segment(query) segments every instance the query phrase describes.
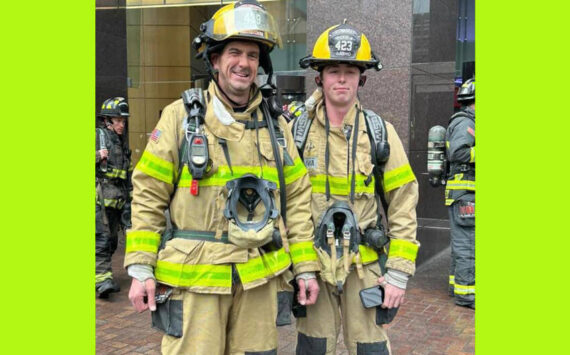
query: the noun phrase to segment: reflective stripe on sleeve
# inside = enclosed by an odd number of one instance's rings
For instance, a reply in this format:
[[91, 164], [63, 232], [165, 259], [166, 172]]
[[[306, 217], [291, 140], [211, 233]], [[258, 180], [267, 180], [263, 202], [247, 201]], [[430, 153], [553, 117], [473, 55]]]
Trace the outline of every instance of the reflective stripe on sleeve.
[[292, 243], [290, 245], [290, 255], [293, 263], [295, 264], [306, 261], [317, 261], [318, 257], [316, 252], [313, 247], [313, 241], [308, 241], [310, 242], [306, 242]]
[[454, 285], [455, 283], [454, 279], [454, 275], [450, 275], [449, 278], [449, 283], [450, 285]]
[[389, 250], [389, 258], [395, 257], [399, 257], [410, 261], [415, 262], [418, 250], [418, 245], [408, 241], [399, 239], [391, 239]]
[[136, 164], [136, 169], [144, 173], [149, 176], [169, 184], [173, 184], [173, 163], [158, 157], [150, 152], [145, 150], [137, 165]]
[[149, 231], [131, 231], [127, 231], [126, 238], [126, 253], [141, 251], [155, 253], [157, 253], [160, 243], [161, 236], [157, 233]]
[[471, 147], [470, 152], [470, 163], [474, 163], [475, 161], [475, 148], [473, 147]]
[[384, 188], [385, 192], [388, 192], [415, 180], [417, 180], [409, 164], [405, 164], [397, 168], [384, 173]]

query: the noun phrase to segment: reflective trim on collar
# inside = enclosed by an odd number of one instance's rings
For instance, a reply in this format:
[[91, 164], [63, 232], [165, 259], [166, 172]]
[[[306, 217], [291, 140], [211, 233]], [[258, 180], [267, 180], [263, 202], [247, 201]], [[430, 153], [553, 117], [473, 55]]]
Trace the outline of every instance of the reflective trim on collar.
[[135, 169], [139, 170], [147, 175], [164, 182], [169, 184], [173, 184], [173, 168], [174, 166], [172, 162], [160, 158], [146, 150], [145, 150], [137, 165]]
[[157, 253], [160, 243], [161, 238], [160, 234], [153, 232], [149, 231], [145, 231], [129, 230], [126, 234], [126, 253], [130, 253], [135, 252], [142, 251], [146, 252]]

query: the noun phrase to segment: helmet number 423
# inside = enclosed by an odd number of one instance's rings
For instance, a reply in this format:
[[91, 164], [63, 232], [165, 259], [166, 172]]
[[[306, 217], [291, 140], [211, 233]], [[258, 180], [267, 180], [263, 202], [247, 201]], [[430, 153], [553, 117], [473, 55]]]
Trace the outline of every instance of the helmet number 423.
[[341, 41], [337, 41], [335, 45], [335, 48], [340, 51], [351, 51], [352, 49], [352, 41], [340, 40]]

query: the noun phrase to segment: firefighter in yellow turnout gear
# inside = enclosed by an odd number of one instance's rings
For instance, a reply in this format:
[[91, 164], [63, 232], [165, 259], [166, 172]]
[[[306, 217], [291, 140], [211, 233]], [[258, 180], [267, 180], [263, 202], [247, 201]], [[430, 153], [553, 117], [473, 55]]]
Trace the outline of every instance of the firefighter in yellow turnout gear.
[[[320, 294], [315, 305], [306, 307], [306, 317], [297, 317], [298, 342], [296, 354], [334, 354], [338, 334], [342, 323], [345, 344], [350, 354], [390, 354], [390, 347], [386, 332], [381, 325], [394, 316], [396, 307], [402, 304], [408, 278], [415, 273], [415, 260], [419, 244], [416, 239], [416, 207], [418, 199], [418, 184], [410, 166], [402, 144], [393, 126], [385, 121], [389, 155], [386, 161], [386, 142], [376, 146], [376, 156], [384, 155], [383, 170], [383, 196], [387, 203], [388, 234], [391, 240], [386, 264], [387, 274], [383, 275], [378, 261], [386, 249], [367, 239], [367, 235], [377, 233], [380, 229], [377, 223], [381, 207], [375, 197], [375, 179], [372, 148], [364, 111], [357, 97], [358, 88], [364, 84], [366, 78], [361, 74], [367, 69], [374, 68], [380, 71], [381, 65], [372, 52], [367, 37], [347, 23], [328, 28], [317, 40], [311, 55], [300, 60], [301, 67], [311, 67], [320, 73], [315, 79], [319, 87], [306, 102], [309, 124], [300, 123], [299, 118], [290, 123], [294, 137], [310, 176], [312, 187], [312, 216], [315, 227], [315, 246], [319, 255], [322, 270], [318, 278]], [[384, 289], [384, 303], [375, 308], [364, 308], [359, 295], [361, 290], [381, 285]], [[356, 231], [349, 232], [353, 219], [357, 224]], [[303, 130], [309, 130], [304, 140]], [[352, 213], [345, 213], [348, 206]]]
[[[271, 75], [270, 49], [281, 42], [273, 19], [257, 1], [244, 0], [223, 7], [201, 27], [202, 33], [193, 41], [211, 73], [212, 82], [204, 96], [205, 116], [198, 126], [201, 134], [188, 137], [190, 121], [185, 99], [176, 101], [166, 107], [133, 174], [132, 228], [127, 233], [125, 265], [133, 279], [129, 295], [134, 307], [140, 312], [151, 308], [153, 326], [164, 331], [162, 353], [170, 354], [277, 354], [277, 288], [280, 283], [291, 280], [290, 265], [294, 274], [303, 276], [302, 287], [306, 304], [314, 304], [319, 293], [314, 273], [320, 268], [313, 246], [310, 213], [310, 182], [284, 118], [269, 118], [261, 94], [254, 82], [259, 65]], [[247, 219], [243, 215], [243, 201], [227, 197], [237, 193], [243, 182], [246, 200], [257, 193], [264, 203], [247, 211]], [[272, 212], [265, 214], [267, 225], [255, 230], [241, 228], [252, 221], [264, 221], [260, 206]], [[201, 175], [191, 169], [204, 152], [207, 148], [207, 166]], [[165, 209], [170, 211], [172, 229], [166, 232]], [[278, 145], [271, 133], [283, 134]], [[281, 208], [286, 200], [286, 212]]]

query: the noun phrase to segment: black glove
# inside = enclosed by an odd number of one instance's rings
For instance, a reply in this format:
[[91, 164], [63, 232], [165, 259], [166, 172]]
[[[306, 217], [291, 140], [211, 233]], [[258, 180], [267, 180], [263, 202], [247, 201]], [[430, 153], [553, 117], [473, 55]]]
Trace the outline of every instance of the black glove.
[[121, 224], [126, 228], [131, 228], [132, 225], [131, 220], [131, 206], [130, 202], [129, 202], [124, 205], [124, 206], [122, 210], [121, 217]]

